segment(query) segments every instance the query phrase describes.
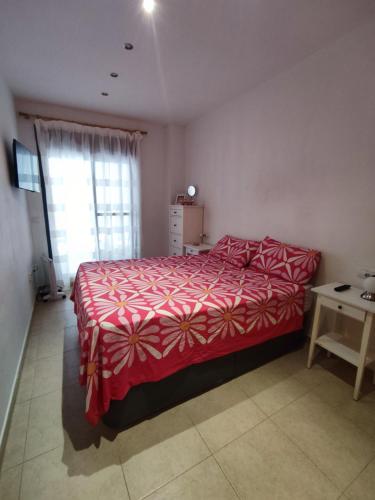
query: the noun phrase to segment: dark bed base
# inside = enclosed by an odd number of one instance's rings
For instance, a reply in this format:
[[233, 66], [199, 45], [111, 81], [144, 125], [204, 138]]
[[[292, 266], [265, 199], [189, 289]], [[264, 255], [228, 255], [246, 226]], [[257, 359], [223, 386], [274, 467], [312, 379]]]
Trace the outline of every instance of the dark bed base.
[[101, 418], [105, 424], [111, 427], [124, 429], [153, 416], [191, 398], [209, 390], [258, 367], [282, 355], [302, 347], [305, 341], [305, 336], [302, 329], [270, 340], [261, 344], [215, 359], [187, 367], [166, 378], [156, 382], [145, 383], [132, 388], [123, 400], [112, 400], [108, 412]]

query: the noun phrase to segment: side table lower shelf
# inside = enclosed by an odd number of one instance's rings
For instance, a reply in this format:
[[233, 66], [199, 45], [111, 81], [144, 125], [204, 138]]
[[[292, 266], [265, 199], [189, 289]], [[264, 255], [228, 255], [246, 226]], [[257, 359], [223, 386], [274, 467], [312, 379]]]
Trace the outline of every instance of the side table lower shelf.
[[[318, 345], [323, 348], [348, 362], [357, 367], [359, 366], [360, 358], [360, 353], [352, 347], [348, 341], [345, 341], [345, 338], [341, 335], [334, 332], [330, 332], [319, 336], [316, 341], [316, 345]], [[375, 361], [375, 352], [367, 352], [365, 363], [365, 367]]]

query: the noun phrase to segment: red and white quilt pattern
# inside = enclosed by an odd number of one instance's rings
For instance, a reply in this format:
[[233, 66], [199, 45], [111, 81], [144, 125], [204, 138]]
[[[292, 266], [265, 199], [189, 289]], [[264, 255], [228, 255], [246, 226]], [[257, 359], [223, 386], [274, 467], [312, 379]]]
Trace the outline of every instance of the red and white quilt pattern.
[[238, 269], [232, 265], [206, 255], [199, 256], [172, 257], [84, 263], [79, 266], [72, 294], [77, 316], [81, 351], [80, 380], [87, 387], [86, 408], [86, 417], [92, 424], [96, 424], [109, 407], [111, 399], [123, 399], [131, 387], [146, 382], [159, 380], [187, 366], [228, 354], [302, 327], [304, 288], [297, 284], [247, 269]]

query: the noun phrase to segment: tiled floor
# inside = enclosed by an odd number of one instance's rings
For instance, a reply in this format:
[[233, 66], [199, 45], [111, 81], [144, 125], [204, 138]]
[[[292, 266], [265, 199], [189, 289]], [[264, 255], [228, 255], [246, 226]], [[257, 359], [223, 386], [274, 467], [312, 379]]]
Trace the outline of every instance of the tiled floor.
[[114, 499], [230, 499], [375, 499], [375, 387], [367, 379], [363, 398], [358, 403], [352, 400], [353, 369], [340, 360], [322, 356], [312, 370], [305, 369], [306, 350], [290, 354], [126, 431], [118, 433], [102, 425], [92, 428], [84, 419], [84, 393], [77, 383], [78, 356], [75, 320], [70, 301], [40, 305], [36, 308], [3, 462], [0, 483], [0, 498], [5, 500]]

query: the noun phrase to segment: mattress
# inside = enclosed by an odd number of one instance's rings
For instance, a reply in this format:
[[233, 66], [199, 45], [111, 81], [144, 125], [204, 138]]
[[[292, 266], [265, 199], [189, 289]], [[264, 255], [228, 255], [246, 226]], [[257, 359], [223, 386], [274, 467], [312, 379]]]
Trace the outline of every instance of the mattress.
[[131, 387], [145, 382], [158, 381], [188, 366], [231, 353], [301, 328], [303, 322], [305, 287], [259, 272], [238, 268], [208, 255], [188, 256], [83, 263], [79, 267], [71, 296], [77, 316], [81, 354], [80, 371], [80, 382], [86, 386], [86, 417], [94, 425], [106, 411], [112, 399], [123, 399]]

